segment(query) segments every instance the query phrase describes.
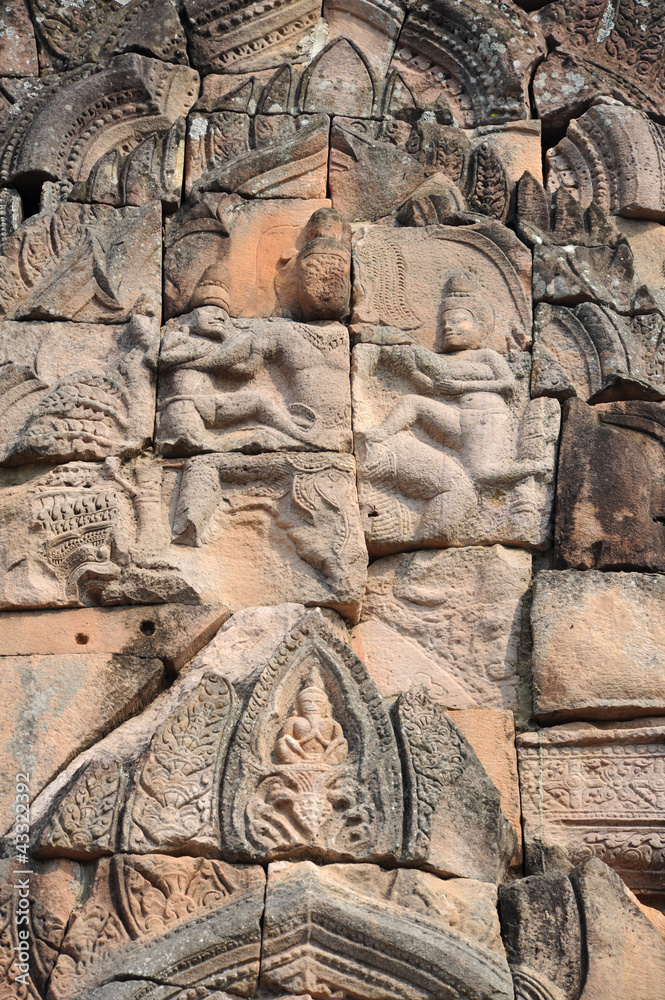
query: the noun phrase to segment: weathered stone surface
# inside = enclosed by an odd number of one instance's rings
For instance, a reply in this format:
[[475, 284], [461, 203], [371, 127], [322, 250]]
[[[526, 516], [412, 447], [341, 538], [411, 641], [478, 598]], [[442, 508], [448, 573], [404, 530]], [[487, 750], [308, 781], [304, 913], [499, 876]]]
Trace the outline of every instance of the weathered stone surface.
[[629, 573], [578, 572], [543, 571], [536, 575], [531, 616], [533, 636], [534, 713], [547, 721], [598, 718], [616, 719], [665, 713], [665, 631], [663, 624], [665, 605], [665, 582], [660, 575]]
[[73, 758], [146, 704], [158, 692], [165, 668], [161, 660], [122, 655], [77, 653], [56, 655], [2, 656], [1, 665], [3, 697], [0, 703], [0, 826], [3, 835], [12, 827], [14, 815], [15, 773], [23, 771], [30, 773], [30, 793], [33, 798]]
[[643, 900], [662, 897], [663, 875], [665, 868], [665, 834], [663, 830], [665, 755], [665, 729], [658, 719], [624, 723], [573, 723], [520, 735], [517, 739], [527, 873], [566, 872], [586, 858], [595, 857], [610, 865]]
[[74, 320], [78, 322], [119, 324], [129, 322], [134, 313], [158, 317], [161, 311], [161, 208], [154, 202], [139, 208], [113, 208], [105, 206], [82, 206], [63, 202], [53, 211], [45, 210], [30, 218], [3, 243], [0, 258], [0, 319]]
[[663, 220], [665, 216], [665, 190], [661, 164], [665, 151], [665, 131], [642, 111], [616, 104], [602, 104], [591, 108], [568, 126], [566, 137], [547, 152], [548, 171], [547, 190], [554, 191], [562, 184], [585, 208], [593, 202], [606, 213], [630, 217]]
[[497, 883], [503, 880], [517, 845], [517, 837], [501, 810], [501, 795], [489, 778], [470, 745], [441, 706], [432, 699], [423, 685], [402, 694], [395, 707], [394, 718], [403, 760], [405, 785], [405, 836], [402, 855], [403, 861], [418, 862], [442, 875], [467, 877]]
[[390, 62], [404, 19], [406, 6], [392, 0], [324, 0], [322, 13], [328, 28], [328, 39], [346, 38], [365, 57], [378, 81], [388, 75]]
[[577, 247], [604, 247], [615, 248], [621, 240], [617, 223], [624, 223], [620, 219], [609, 216], [593, 202], [585, 210], [563, 185], [557, 189], [553, 195], [546, 191], [539, 179], [528, 169], [518, 181], [516, 200], [516, 227], [521, 239], [531, 247], [573, 245]]
[[195, 114], [190, 117], [188, 125], [185, 188], [188, 195], [194, 190], [230, 192], [252, 197], [326, 198], [327, 181], [329, 117], [321, 114], [293, 116], [285, 114], [250, 115], [221, 110], [209, 115]]
[[312, 0], [290, 0], [269, 6], [245, 0], [240, 7], [228, 1], [220, 3], [215, 0], [184, 0], [183, 10], [192, 64], [204, 74], [212, 72], [234, 74], [279, 66], [307, 56], [314, 42], [314, 31], [320, 18], [321, 4]]
[[49, 995], [53, 1000], [76, 999], [107, 983], [135, 979], [167, 985], [217, 987], [243, 997], [255, 993], [258, 975], [265, 874], [259, 866], [237, 869], [220, 861], [156, 856], [145, 858], [123, 855], [99, 862], [92, 892], [67, 933], [50, 982]]
[[594, 857], [583, 863], [571, 873], [583, 916], [586, 934], [587, 972], [580, 1000], [598, 1000], [609, 995], [619, 1000], [639, 1000], [644, 997], [662, 1000], [665, 996], [665, 943], [638, 906], [637, 902], [618, 876]]
[[27, 0], [34, 17], [40, 46], [40, 60], [44, 70], [61, 70], [70, 69], [87, 62], [104, 62], [112, 56], [125, 52], [140, 52], [168, 62], [188, 65], [185, 34], [178, 18], [175, 0], [88, 0], [80, 5], [69, 3], [65, 0]]
[[[531, 344], [530, 255], [509, 230], [492, 220], [468, 226], [433, 226], [397, 229], [375, 226], [361, 227], [355, 235], [353, 252], [354, 274], [352, 330], [364, 340], [380, 344], [417, 343], [434, 350], [442, 350], [446, 335], [443, 322], [442, 291], [466, 296], [466, 305], [458, 304], [472, 314], [484, 347], [503, 353], [527, 348]], [[466, 285], [466, 291], [450, 286], [462, 280]]]
[[515, 831], [517, 845], [508, 871], [518, 878], [522, 873], [522, 841], [521, 810], [515, 741], [515, 728], [514, 713], [509, 710], [483, 709], [449, 710], [448, 715], [471, 746], [479, 761], [501, 796], [501, 811]]
[[351, 295], [351, 230], [343, 215], [334, 209], [322, 208], [312, 214], [302, 234], [298, 251], [286, 264], [274, 281], [280, 305], [285, 312], [290, 313], [297, 319], [314, 320], [346, 320], [349, 311]]
[[81, 865], [65, 860], [41, 863], [31, 860], [29, 865], [22, 865], [13, 858], [0, 861], [0, 996], [5, 1000], [37, 1000], [45, 995], [49, 979], [65, 934], [72, 910], [83, 897], [85, 874]]
[[334, 636], [315, 612], [309, 615], [284, 639], [258, 679], [230, 747], [221, 805], [223, 843], [231, 858], [261, 860], [287, 855], [366, 860], [399, 858], [402, 829], [401, 806], [402, 792], [401, 771], [394, 733], [377, 690], [364, 665], [341, 640]]
[[351, 404], [349, 382], [349, 345], [347, 329], [338, 323], [308, 325], [284, 319], [231, 320], [222, 308], [207, 305], [169, 323], [164, 331], [159, 366], [159, 417], [156, 440], [161, 454], [186, 455], [202, 451], [351, 450]]
[[665, 395], [665, 378], [664, 321], [660, 312], [626, 318], [606, 306], [585, 302], [572, 308], [562, 306], [539, 304], [535, 312], [533, 358], [531, 381], [532, 397], [549, 396], [562, 399], [575, 395], [584, 401], [595, 402], [626, 399], [662, 399]]
[[499, 888], [499, 909], [503, 940], [515, 987], [516, 998], [541, 997], [545, 1000], [578, 1000], [584, 977], [583, 956], [583, 937], [578, 906], [570, 880], [561, 873], [541, 876], [533, 876], [503, 885]]
[[283, 453], [270, 456], [197, 456], [184, 463], [137, 462], [122, 468], [116, 458], [100, 464], [72, 463], [35, 478], [35, 469], [6, 473], [0, 494], [0, 562], [4, 571], [1, 607], [53, 607], [129, 603], [224, 603], [231, 609], [292, 599], [332, 606], [354, 617], [365, 584], [367, 554], [362, 538], [355, 482], [355, 463], [352, 456], [324, 453], [298, 455]]
[[96, 162], [86, 180], [75, 183], [68, 194], [69, 200], [87, 203], [99, 203], [117, 206], [138, 206], [153, 200], [160, 200], [166, 209], [176, 209], [180, 204], [185, 162], [185, 118], [179, 118], [163, 135], [155, 131], [133, 148], [126, 156], [117, 147], [113, 147]]
[[100, 460], [111, 454], [126, 458], [136, 453], [152, 438], [154, 426], [157, 358], [159, 347], [159, 324], [156, 318], [136, 314], [125, 326], [76, 323], [30, 323], [0, 322], [0, 433], [2, 440], [1, 461], [6, 464], [21, 464], [32, 461]]
[[410, 225], [423, 225], [472, 212], [505, 221], [509, 211], [514, 186], [525, 170], [541, 173], [540, 123], [532, 121], [483, 126], [474, 130], [461, 130], [422, 119], [412, 124], [390, 118], [375, 122], [335, 116], [332, 127], [329, 176], [332, 204], [350, 220], [373, 221], [396, 211], [399, 219]]
[[660, 404], [645, 402], [613, 402], [591, 407], [576, 398], [564, 402], [564, 417], [559, 462], [555, 532], [555, 561], [558, 568], [662, 571], [665, 566], [665, 539], [662, 520], [665, 497], [665, 468], [663, 464], [664, 412]]
[[512, 984], [500, 938], [494, 886], [467, 879], [440, 880], [436, 876], [411, 870], [383, 871], [374, 865], [329, 865], [318, 867], [309, 862], [277, 862], [269, 866], [260, 982], [275, 994], [306, 990], [316, 998], [335, 992], [354, 995], [360, 1000], [378, 1000], [385, 997], [444, 998], [455, 995], [466, 1000], [506, 1000], [513, 997]]
[[531, 581], [531, 555], [521, 551], [494, 546], [474, 547], [389, 556], [371, 563], [362, 607], [361, 622], [354, 630], [353, 647], [366, 664], [384, 697], [391, 697], [415, 683], [427, 683], [436, 699], [449, 708], [517, 708], [517, 669], [524, 598]]
[[362, 344], [353, 348], [352, 383], [355, 440], [359, 463], [359, 492], [368, 550], [375, 555], [410, 549], [502, 543], [543, 549], [547, 545], [554, 488], [553, 475], [560, 412], [555, 400], [528, 400], [529, 354], [516, 354], [507, 359], [487, 346], [488, 311], [477, 290], [459, 279], [451, 279], [443, 295], [440, 355], [419, 345], [384, 347]]
[[[489, 5], [479, 0], [464, 0], [463, 4], [449, 0], [438, 0], [435, 4], [419, 2], [411, 6], [406, 17], [392, 64], [412, 106], [448, 114], [458, 126], [465, 127], [528, 118], [529, 114], [528, 88], [533, 68], [545, 52], [545, 44], [542, 34], [531, 18], [517, 7], [503, 2]], [[407, 104], [406, 95], [400, 99]]]
[[566, 0], [542, 7], [533, 17], [551, 45], [551, 51], [537, 69], [533, 82], [534, 100], [539, 117], [558, 125], [579, 114], [597, 95], [606, 95], [622, 103], [660, 114], [662, 110], [663, 88], [663, 56], [657, 41], [663, 29], [663, 8], [658, 2], [644, 7], [629, 0], [621, 0], [611, 7], [588, 0]]
[[0, 77], [37, 76], [39, 71], [36, 42], [34, 30], [25, 0], [18, 0], [10, 5], [6, 4], [0, 19]]
[[113, 653], [146, 658], [160, 658], [171, 671], [178, 671], [210, 641], [229, 617], [229, 609], [219, 605], [163, 605], [147, 608], [91, 608], [78, 610], [5, 612], [0, 615], [0, 639], [4, 656], [84, 653], [88, 654]]
[[[44, 179], [86, 182], [94, 168], [107, 172], [117, 166], [129, 151], [151, 135], [163, 136], [180, 117], [186, 114], [198, 96], [199, 77], [195, 71], [133, 53], [117, 57], [97, 73], [91, 65], [51, 78], [13, 108], [12, 113], [0, 129], [0, 178], [4, 184], [30, 181], [36, 176]], [[138, 159], [134, 164], [134, 172], [142, 172], [144, 161]], [[145, 186], [147, 177], [136, 181]]]
[[275, 315], [300, 317], [300, 306], [296, 287], [289, 298], [287, 288], [278, 290], [278, 278], [305, 244], [307, 222], [318, 209], [329, 207], [329, 202], [323, 199], [304, 200], [295, 198], [243, 200], [238, 195], [203, 193], [182, 208], [167, 224], [165, 242], [164, 275], [164, 312], [167, 319], [203, 305], [216, 305], [224, 308], [232, 316], [261, 317]]

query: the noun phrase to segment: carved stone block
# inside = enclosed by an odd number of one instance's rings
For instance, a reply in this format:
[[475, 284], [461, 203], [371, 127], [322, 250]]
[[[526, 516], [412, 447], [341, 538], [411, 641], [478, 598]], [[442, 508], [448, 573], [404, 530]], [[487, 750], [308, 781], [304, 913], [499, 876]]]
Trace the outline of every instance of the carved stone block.
[[442, 310], [442, 349], [453, 353], [440, 355], [420, 346], [383, 347], [361, 344], [353, 348], [352, 389], [361, 509], [369, 553], [377, 555], [408, 549], [503, 543], [539, 548], [546, 547], [554, 491], [553, 476], [560, 411], [555, 401], [543, 399], [529, 401], [527, 381], [530, 369], [530, 354], [516, 354], [507, 359], [484, 345], [485, 320], [483, 304], [477, 293], [451, 283]]
[[450, 708], [517, 708], [517, 671], [524, 598], [531, 581], [531, 555], [522, 551], [493, 546], [395, 555], [374, 561], [369, 568], [367, 587], [363, 600], [361, 622], [354, 630], [354, 648], [365, 662], [384, 697], [393, 697], [413, 683], [426, 683], [438, 701]]
[[28, 9], [26, 0], [18, 0], [10, 5], [8, 3], [3, 10], [0, 32], [0, 77], [10, 76], [37, 76], [39, 71], [35, 33]]
[[[163, 136], [177, 120], [186, 114], [198, 96], [199, 78], [196, 72], [183, 66], [174, 66], [133, 52], [117, 57], [98, 71], [90, 64], [65, 74], [52, 75], [22, 98], [0, 129], [0, 178], [4, 185], [27, 181], [32, 175], [71, 182], [85, 182], [96, 173], [117, 173], [130, 151], [151, 136]], [[143, 157], [136, 157], [126, 171], [132, 171], [136, 189], [129, 178], [129, 190], [139, 190], [146, 184], [153, 166], [148, 147], [143, 148]], [[136, 14], [151, 0], [132, 1], [129, 8], [107, 1], [105, 6]], [[94, 19], [101, 0], [76, 10], [86, 16], [89, 10]], [[52, 4], [52, 0], [31, 0], [36, 4]]]
[[156, 373], [159, 344], [159, 327], [157, 319], [135, 314], [130, 323], [123, 326], [76, 323], [30, 323], [0, 322], [0, 431], [2, 442], [0, 461], [5, 464], [22, 464], [32, 461], [100, 460], [111, 454], [126, 458], [135, 454], [152, 438], [155, 418]]
[[638, 905], [637, 901], [618, 876], [595, 858], [590, 858], [572, 872], [571, 877], [578, 899], [585, 927], [587, 964], [585, 981], [579, 1000], [600, 1000], [607, 996], [615, 996], [624, 1000], [639, 1000], [643, 997], [651, 997], [655, 1000], [665, 1000], [665, 942]]
[[501, 352], [527, 349], [531, 342], [531, 256], [521, 242], [506, 228], [492, 220], [473, 225], [391, 229], [380, 226], [361, 227], [355, 234], [353, 252], [354, 274], [352, 328], [363, 340], [380, 344], [417, 343], [434, 350], [441, 350], [446, 336], [442, 314], [454, 304], [446, 298], [457, 297], [457, 305], [473, 315], [475, 330], [486, 348]]
[[38, 1000], [44, 995], [68, 925], [72, 911], [83, 895], [85, 874], [81, 865], [65, 860], [42, 863], [30, 859], [29, 864], [22, 865], [14, 858], [0, 860], [0, 995], [3, 1000]]
[[583, 960], [584, 939], [578, 906], [571, 882], [565, 875], [554, 873], [549, 875], [533, 876], [502, 885], [499, 889], [499, 909], [504, 944], [518, 998], [541, 997], [545, 1000], [578, 1000], [584, 977]]
[[663, 408], [657, 402], [613, 402], [591, 407], [575, 398], [564, 402], [564, 418], [559, 463], [555, 533], [555, 560], [558, 568], [662, 571], [665, 567], [665, 537], [663, 530], [665, 483]]
[[360, 523], [353, 456], [330, 453], [280, 454], [269, 456], [198, 456], [184, 463], [137, 462], [122, 468], [116, 458], [100, 464], [70, 463], [44, 475], [6, 470], [0, 495], [0, 564], [4, 570], [0, 607], [71, 607], [94, 604], [227, 603], [232, 611], [252, 605], [304, 599], [356, 615], [365, 580], [367, 556]]
[[638, 107], [659, 114], [662, 108], [663, 52], [652, 42], [663, 30], [663, 8], [659, 3], [643, 7], [628, 0], [620, 0], [612, 7], [589, 0], [565, 0], [561, 3], [550, 3], [535, 14], [533, 18], [550, 42], [550, 51], [537, 70], [533, 82], [534, 96], [538, 117], [559, 124], [583, 111], [597, 95], [608, 95], [624, 104]]
[[[621, 241], [613, 245], [587, 247], [569, 243], [565, 245], [535, 247], [533, 261], [533, 303], [546, 302], [563, 306], [575, 306], [581, 303], [596, 303], [622, 314], [630, 315], [640, 311], [641, 301], [643, 295], [642, 284], [636, 270], [634, 258], [627, 242]], [[655, 307], [653, 301], [649, 301], [650, 311]]]
[[[448, 0], [437, 0], [436, 4], [419, 2], [409, 8], [399, 39], [392, 65], [399, 75], [401, 86], [407, 93], [399, 103], [448, 113], [458, 126], [465, 127], [530, 118], [528, 90], [533, 68], [545, 53], [545, 41], [538, 27], [528, 15], [514, 5], [502, 4], [487, 5], [478, 0], [464, 0], [463, 4]], [[395, 96], [392, 102], [400, 107]]]
[[160, 357], [157, 442], [162, 455], [187, 455], [202, 451], [237, 451], [314, 450], [351, 451], [351, 404], [349, 384], [349, 344], [347, 328], [338, 323], [304, 324], [285, 319], [233, 320], [219, 307], [201, 307], [179, 319], [170, 321], [164, 332]]
[[534, 713], [548, 721], [580, 718], [633, 718], [638, 715], [665, 714], [665, 582], [660, 575], [630, 573], [578, 572], [567, 570], [538, 572], [534, 585], [534, 600], [531, 615], [533, 638]]
[[67, 933], [50, 982], [49, 993], [53, 1000], [68, 1000], [84, 996], [106, 995], [101, 987], [116, 981], [147, 980], [174, 987], [211, 987], [240, 996], [250, 996], [257, 990], [265, 875], [260, 867], [235, 868], [222, 862], [197, 858], [140, 857], [119, 855], [99, 863], [92, 892]]
[[419, 863], [443, 875], [467, 877], [497, 883], [503, 880], [517, 844], [516, 835], [501, 811], [501, 795], [491, 781], [468, 742], [442, 707], [431, 698], [425, 686], [401, 694], [394, 711], [394, 718], [403, 760], [405, 785], [405, 835], [402, 857], [403, 861]]
[[328, 27], [328, 39], [344, 38], [362, 53], [376, 77], [380, 79], [387, 76], [392, 55], [404, 20], [405, 10], [402, 5], [392, 0], [324, 0], [322, 14]]
[[522, 734], [517, 739], [527, 873], [567, 871], [588, 857], [599, 858], [617, 872], [630, 888], [647, 900], [651, 894], [662, 895], [665, 866], [665, 728], [656, 720], [638, 721], [621, 725], [581, 723]]
[[547, 186], [552, 192], [562, 185], [586, 208], [592, 202], [609, 214], [659, 220], [665, 219], [665, 191], [663, 184], [661, 163], [665, 154], [665, 130], [642, 111], [616, 104], [602, 104], [591, 108], [568, 126], [566, 137], [547, 152], [548, 172]]
[[81, 653], [64, 655], [1, 656], [0, 661], [3, 695], [0, 705], [0, 835], [4, 835], [14, 826], [15, 774], [24, 769], [30, 772], [30, 794], [34, 797], [74, 757], [149, 702], [157, 692], [163, 679], [164, 667], [161, 660], [116, 654], [91, 654]]
[[189, 118], [187, 139], [185, 191], [188, 196], [193, 191], [218, 191], [263, 198], [280, 197], [325, 199], [327, 183], [329, 117], [321, 114], [293, 116], [285, 114], [248, 115], [230, 111], [220, 111], [208, 115], [194, 114]]
[[104, 62], [114, 55], [128, 51], [141, 51], [163, 61], [188, 65], [185, 32], [178, 18], [175, 0], [126, 0], [121, 4], [111, 0], [88, 0], [81, 6], [72, 5], [65, 0], [28, 0], [35, 20], [40, 46], [40, 61], [44, 71], [71, 69], [84, 63]]
[[320, 616], [313, 613], [304, 618], [277, 649], [254, 687], [229, 749], [221, 810], [223, 843], [231, 858], [261, 860], [287, 855], [363, 860], [398, 859], [401, 842], [401, 770], [394, 733], [378, 692], [364, 665], [341, 640], [328, 631]]
[[483, 126], [474, 130], [462, 130], [422, 119], [412, 124], [391, 118], [376, 122], [335, 116], [332, 127], [329, 178], [332, 203], [349, 220], [374, 221], [395, 212], [400, 220], [412, 225], [423, 225], [472, 212], [505, 221], [515, 183], [527, 169], [537, 174], [541, 171], [540, 123], [532, 121]]
[[232, 316], [263, 317], [278, 315], [301, 317], [297, 289], [281, 288], [289, 264], [305, 246], [307, 224], [314, 212], [330, 206], [327, 200], [286, 198], [244, 201], [237, 195], [204, 193], [185, 206], [170, 220], [166, 227], [164, 269], [164, 317], [169, 318], [203, 305], [215, 305], [223, 308]]
[[61, 203], [53, 212], [46, 210], [30, 218], [3, 243], [0, 255], [0, 319], [74, 320], [78, 322], [119, 324], [128, 322], [134, 313], [157, 317], [161, 311], [161, 207], [153, 202], [139, 208], [115, 208]]
[[605, 306], [585, 302], [572, 308], [561, 306], [539, 304], [535, 310], [533, 361], [531, 380], [532, 397], [551, 396], [562, 399], [575, 395], [584, 401], [597, 402], [631, 398], [660, 399], [665, 398], [665, 318], [657, 312], [627, 318]]
[[230, 615], [229, 610], [222, 605], [159, 605], [148, 608], [90, 608], [78, 610], [28, 611], [6, 612], [0, 614], [0, 629], [3, 655], [63, 654], [82, 653], [85, 646], [85, 654], [118, 653], [123, 655], [161, 659], [170, 671], [177, 672], [211, 640]]
[[321, 5], [313, 0], [291, 0], [268, 9], [262, 4], [245, 0], [240, 8], [227, 0], [221, 4], [215, 0], [184, 0], [184, 21], [189, 39], [189, 46], [193, 65], [203, 73], [220, 72], [234, 74], [287, 64], [307, 54], [313, 43], [312, 33], [320, 19]]
[[312, 997], [322, 998], [334, 992], [367, 1000], [404, 997], [410, 1000], [456, 996], [469, 1000], [508, 1000], [513, 997], [513, 988], [500, 937], [494, 886], [468, 879], [442, 880], [433, 875], [411, 870], [384, 871], [373, 865], [329, 865], [318, 867], [309, 862], [294, 863], [278, 862], [269, 866], [260, 983], [276, 994], [307, 990]]

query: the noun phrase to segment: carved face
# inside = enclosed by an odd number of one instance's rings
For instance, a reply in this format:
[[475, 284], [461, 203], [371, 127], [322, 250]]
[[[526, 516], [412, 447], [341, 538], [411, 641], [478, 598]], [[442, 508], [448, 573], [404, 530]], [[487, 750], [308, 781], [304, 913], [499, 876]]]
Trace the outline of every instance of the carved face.
[[442, 310], [440, 321], [440, 341], [442, 353], [479, 348], [483, 339], [482, 331], [478, 329], [473, 314], [468, 310], [459, 306]]
[[314, 252], [300, 257], [298, 263], [298, 274], [300, 286], [299, 302], [306, 318], [335, 319], [343, 317], [347, 313], [350, 293], [350, 262], [346, 255], [323, 252]]
[[313, 687], [309, 687], [302, 690], [299, 694], [296, 701], [296, 707], [300, 716], [310, 720], [325, 718], [331, 716], [331, 707], [328, 698], [323, 690]]

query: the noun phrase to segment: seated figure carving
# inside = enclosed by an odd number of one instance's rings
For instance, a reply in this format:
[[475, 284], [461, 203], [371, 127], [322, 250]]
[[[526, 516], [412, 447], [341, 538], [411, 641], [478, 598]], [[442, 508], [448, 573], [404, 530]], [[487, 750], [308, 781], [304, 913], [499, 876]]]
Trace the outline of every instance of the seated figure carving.
[[275, 756], [281, 764], [296, 764], [309, 763], [330, 765], [342, 763], [346, 759], [348, 752], [348, 745], [343, 733], [341, 725], [332, 717], [332, 708], [324, 690], [314, 685], [307, 685], [297, 696], [294, 714], [287, 719], [282, 728], [275, 747]]

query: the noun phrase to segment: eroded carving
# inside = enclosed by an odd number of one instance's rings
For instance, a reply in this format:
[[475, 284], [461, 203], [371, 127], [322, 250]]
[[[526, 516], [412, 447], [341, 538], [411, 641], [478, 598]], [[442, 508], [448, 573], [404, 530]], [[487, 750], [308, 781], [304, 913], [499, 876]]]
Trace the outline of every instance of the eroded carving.
[[404, 762], [406, 827], [402, 858], [406, 861], [420, 862], [442, 874], [464, 876], [490, 882], [501, 882], [516, 848], [516, 835], [501, 811], [500, 796], [469, 744], [441, 706], [434, 701], [424, 685], [401, 695], [395, 710], [395, 720]]
[[119, 324], [128, 322], [134, 313], [157, 316], [161, 313], [161, 212], [159, 204], [152, 202], [140, 208], [116, 208], [60, 203], [53, 211], [45, 210], [30, 218], [3, 242], [0, 258], [0, 316], [4, 319], [74, 320], [78, 322]]
[[224, 776], [222, 816], [224, 842], [233, 857], [259, 859], [286, 854], [365, 859], [397, 856], [401, 839], [401, 772], [392, 728], [373, 683], [363, 664], [327, 628], [318, 615], [308, 615], [278, 648], [255, 687], [231, 745]]
[[0, 422], [3, 444], [1, 459], [6, 464], [20, 464], [32, 460], [62, 461], [75, 460], [100, 460], [111, 454], [129, 458], [151, 439], [153, 433], [159, 327], [156, 319], [135, 314], [127, 326], [53, 323], [0, 323]]
[[[168, 455], [187, 455], [202, 451], [327, 449], [333, 451], [351, 450], [348, 333], [339, 323], [307, 325], [289, 320], [230, 320], [225, 310], [215, 306], [203, 306], [166, 326], [160, 358], [159, 420], [157, 438], [160, 451]], [[323, 282], [324, 294], [331, 287]]]
[[639, 720], [620, 728], [596, 727], [589, 723], [570, 729], [564, 726], [517, 736], [527, 871], [536, 873], [569, 869], [586, 858], [597, 857], [613, 868], [634, 891], [647, 894], [662, 891], [663, 870], [665, 866], [665, 837], [662, 826], [665, 757], [663, 727], [652, 720], [641, 728]]
[[115, 848], [119, 817], [123, 802], [126, 783], [125, 769], [115, 761], [101, 761], [84, 769], [70, 784], [68, 788], [58, 801], [51, 815], [40, 826], [35, 835], [34, 847], [39, 857], [51, 856], [81, 858], [94, 858], [113, 853]]
[[437, 547], [485, 542], [516, 542], [537, 547], [545, 545], [552, 499], [552, 478], [559, 418], [557, 407], [542, 399], [529, 402], [525, 382], [531, 357], [520, 354], [507, 359], [485, 346], [495, 323], [491, 306], [481, 298], [478, 287], [458, 278], [450, 279], [440, 311], [440, 355], [420, 346], [386, 347], [359, 345], [354, 348], [352, 388], [359, 455], [360, 494], [370, 552], [380, 554], [416, 546]]

